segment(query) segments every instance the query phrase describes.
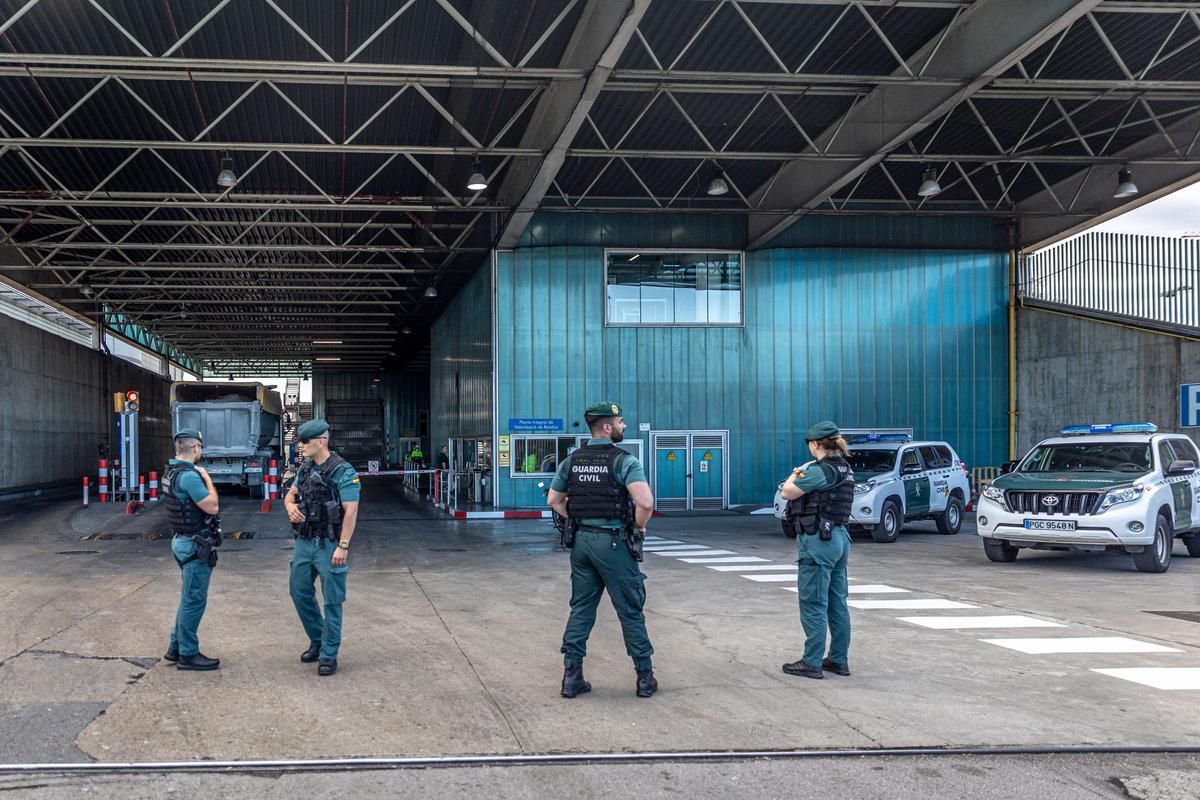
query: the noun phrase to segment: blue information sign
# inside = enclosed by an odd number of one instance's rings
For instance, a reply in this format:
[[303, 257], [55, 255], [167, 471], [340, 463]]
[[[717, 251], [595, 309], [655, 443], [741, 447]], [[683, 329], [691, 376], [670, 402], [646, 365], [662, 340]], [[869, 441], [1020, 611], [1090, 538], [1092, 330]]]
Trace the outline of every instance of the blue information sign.
[[1180, 386], [1180, 426], [1184, 428], [1200, 428], [1200, 383], [1195, 384], [1185, 384]]
[[509, 430], [513, 432], [542, 433], [561, 432], [564, 427], [562, 418], [509, 418]]

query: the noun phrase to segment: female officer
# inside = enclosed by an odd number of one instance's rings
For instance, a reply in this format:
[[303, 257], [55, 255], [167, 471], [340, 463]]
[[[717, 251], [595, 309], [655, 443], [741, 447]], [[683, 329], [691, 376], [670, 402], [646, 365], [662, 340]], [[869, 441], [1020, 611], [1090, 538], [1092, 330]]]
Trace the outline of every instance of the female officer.
[[[845, 442], [834, 422], [824, 421], [812, 426], [806, 433], [807, 447], [815, 460], [793, 470], [784, 482], [781, 493], [791, 509], [798, 507], [798, 589], [801, 621], [806, 637], [802, 660], [784, 664], [782, 668], [785, 673], [816, 679], [824, 678], [824, 669], [842, 676], [849, 676], [848, 651], [850, 640], [850, 620], [847, 602], [847, 566], [850, 549], [850, 538], [846, 525], [850, 517], [854, 496], [854, 475], [845, 457], [850, 455]], [[824, 658], [827, 628], [831, 637], [828, 657]]]

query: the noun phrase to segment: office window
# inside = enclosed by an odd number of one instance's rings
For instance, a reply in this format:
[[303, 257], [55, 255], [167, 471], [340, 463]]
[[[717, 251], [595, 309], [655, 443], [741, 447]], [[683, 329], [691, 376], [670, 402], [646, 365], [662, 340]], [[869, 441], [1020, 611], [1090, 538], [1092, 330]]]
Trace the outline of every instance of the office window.
[[739, 326], [743, 323], [742, 282], [742, 258], [739, 252], [718, 252], [607, 251], [606, 256], [606, 324], [613, 326]]
[[512, 455], [510, 473], [510, 477], [553, 477], [557, 469], [558, 463], [577, 447], [577, 436], [511, 436]]

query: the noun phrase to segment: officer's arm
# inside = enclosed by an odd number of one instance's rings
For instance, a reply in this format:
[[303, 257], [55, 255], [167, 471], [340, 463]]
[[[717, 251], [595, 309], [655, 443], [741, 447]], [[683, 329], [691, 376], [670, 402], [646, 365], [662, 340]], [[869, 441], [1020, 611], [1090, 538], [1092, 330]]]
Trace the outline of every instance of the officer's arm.
[[797, 499], [809, 492], [818, 490], [823, 488], [832, 482], [825, 464], [819, 464], [806, 471], [803, 467], [795, 469], [785, 480], [781, 488], [781, 497], [785, 500], [792, 500]]
[[792, 500], [797, 499], [805, 494], [804, 490], [797, 486], [795, 482], [796, 479], [803, 476], [803, 472], [797, 468], [785, 478], [781, 487], [781, 497], [785, 500]]
[[207, 491], [207, 496], [201, 499], [193, 500], [200, 510], [209, 515], [215, 515], [219, 513], [219, 499], [214, 485], [210, 477], [203, 468], [196, 468], [195, 472], [204, 483], [204, 487]]
[[359, 506], [359, 502], [355, 501], [344, 501], [342, 504], [342, 529], [340, 537], [340, 541], [348, 544], [351, 540], [355, 530]]
[[640, 530], [645, 528], [653, 513], [654, 499], [650, 488], [647, 482], [639, 481], [628, 484], [627, 489], [635, 505], [635, 523]]
[[560, 516], [567, 517], [567, 505], [566, 507], [567, 495], [565, 492], [558, 492], [552, 488], [548, 491], [547, 500], [547, 505], [556, 513]]

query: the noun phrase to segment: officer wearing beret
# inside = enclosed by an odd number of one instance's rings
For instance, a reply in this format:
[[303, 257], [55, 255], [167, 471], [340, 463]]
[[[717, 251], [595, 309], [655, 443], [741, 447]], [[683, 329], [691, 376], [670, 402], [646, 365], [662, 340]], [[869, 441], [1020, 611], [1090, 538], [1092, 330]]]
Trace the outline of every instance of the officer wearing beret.
[[[290, 593], [310, 643], [309, 648], [299, 657], [302, 663], [318, 662], [318, 675], [327, 676], [336, 673], [342, 626], [342, 606], [345, 599], [348, 569], [347, 556], [356, 525], [360, 494], [360, 479], [351, 465], [329, 449], [329, 424], [323, 420], [310, 420], [299, 427], [298, 434], [303, 460], [292, 486], [285, 497], [284, 504], [296, 538], [290, 576]], [[324, 605], [324, 615], [316, 599], [315, 580], [320, 576]]]
[[202, 435], [197, 429], [182, 428], [174, 436], [175, 458], [170, 459], [163, 476], [164, 500], [173, 534], [171, 545], [173, 555], [181, 570], [182, 578], [180, 600], [165, 659], [176, 664], [176, 669], [185, 671], [216, 670], [220, 660], [208, 657], [199, 652], [198, 627], [206, 608], [209, 584], [216, 559], [215, 544], [209, 525], [210, 518], [219, 512], [218, 495], [210, 477], [202, 467], [196, 466], [202, 455]]
[[[825, 669], [840, 676], [849, 676], [848, 658], [851, 630], [847, 599], [848, 591], [847, 568], [851, 540], [846, 525], [850, 518], [854, 497], [854, 474], [846, 458], [849, 454], [845, 441], [834, 422], [824, 421], [812, 426], [806, 433], [808, 450], [815, 460], [795, 469], [785, 479], [781, 489], [782, 499], [789, 501], [789, 516], [798, 516], [798, 588], [801, 622], [806, 635], [802, 660], [782, 665], [784, 673], [817, 679], [823, 678]], [[824, 658], [827, 629], [830, 637], [828, 656]]]
[[643, 608], [645, 601], [644, 575], [639, 568], [640, 547], [636, 558], [622, 533], [631, 529], [644, 537], [646, 525], [652, 514], [654, 501], [642, 464], [633, 455], [615, 445], [622, 441], [626, 425], [619, 405], [605, 400], [587, 407], [584, 416], [592, 435], [587, 444], [567, 456], [559, 467], [548, 493], [548, 505], [562, 517], [569, 517], [576, 529], [570, 555], [572, 588], [571, 609], [563, 638], [564, 670], [561, 695], [569, 699], [592, 689], [581, 672], [588, 638], [593, 626], [600, 597], [606, 589], [621, 624], [627, 652], [635, 664], [637, 697], [651, 697], [658, 688], [651, 661], [653, 651], [646, 628]]

